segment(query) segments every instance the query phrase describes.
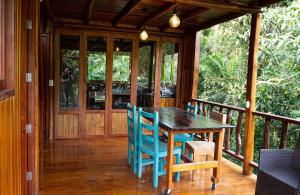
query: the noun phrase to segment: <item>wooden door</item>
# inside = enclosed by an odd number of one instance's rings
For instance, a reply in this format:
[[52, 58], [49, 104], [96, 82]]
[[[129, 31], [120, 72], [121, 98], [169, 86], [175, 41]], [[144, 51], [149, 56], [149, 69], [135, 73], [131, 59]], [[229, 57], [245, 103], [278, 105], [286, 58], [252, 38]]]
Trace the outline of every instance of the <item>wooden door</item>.
[[107, 98], [107, 81], [106, 77], [107, 65], [107, 60], [108, 56], [107, 49], [109, 43], [108, 35], [99, 33], [87, 32], [89, 33], [84, 33], [84, 40], [85, 42], [83, 51], [84, 55], [83, 63], [84, 65], [84, 70], [82, 74], [84, 74], [83, 81], [84, 84], [83, 89], [82, 105], [83, 123], [83, 137], [95, 137], [104, 136], [106, 131], [107, 125], [105, 125], [107, 120], [106, 112], [107, 106], [106, 102]]
[[108, 102], [108, 106], [111, 129], [110, 135], [127, 135], [127, 118], [126, 109], [128, 103], [135, 104], [136, 100], [136, 91], [137, 65], [136, 61], [137, 57], [136, 53], [137, 49], [137, 41], [134, 36], [128, 35], [129, 36], [113, 35], [112, 37], [110, 51], [111, 63], [110, 70], [108, 73], [109, 81], [110, 97], [111, 101]]
[[61, 32], [57, 32], [56, 37], [56, 50], [55, 48], [56, 56], [56, 86], [55, 90], [56, 98], [55, 137], [57, 139], [73, 138], [77, 138], [81, 136], [82, 132], [82, 120], [81, 122], [82, 115], [81, 110], [82, 112], [82, 82], [80, 82], [82, 79], [82, 74], [83, 66], [81, 58], [82, 54], [82, 49], [83, 44], [82, 33]]

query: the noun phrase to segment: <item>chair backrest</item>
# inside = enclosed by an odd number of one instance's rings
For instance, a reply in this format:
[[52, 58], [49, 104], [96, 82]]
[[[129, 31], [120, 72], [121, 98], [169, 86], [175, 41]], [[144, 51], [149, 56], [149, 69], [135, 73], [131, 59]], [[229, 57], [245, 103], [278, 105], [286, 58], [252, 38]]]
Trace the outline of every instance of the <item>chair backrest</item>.
[[298, 171], [300, 172], [300, 136], [299, 134], [298, 142], [294, 151], [292, 159], [292, 167]]
[[136, 106], [131, 106], [128, 102], [127, 107], [127, 116], [128, 132], [128, 138], [135, 142], [137, 141], [137, 129], [136, 120], [137, 122], [136, 113]]
[[197, 114], [198, 112], [198, 106], [196, 102], [194, 106], [190, 103], [192, 102], [188, 102], [186, 109], [188, 112], [193, 112], [191, 113]]
[[[219, 113], [221, 112], [211, 111], [210, 116], [210, 118], [220, 122], [222, 123], [226, 123], [227, 116], [225, 115], [227, 114]], [[213, 141], [213, 133], [211, 133], [213, 132], [209, 133], [209, 139], [208, 139], [209, 141]]]
[[[154, 145], [154, 152], [158, 153], [159, 151], [159, 125], [158, 127], [159, 121], [159, 116], [158, 112], [150, 113], [142, 111], [142, 108], [139, 108], [138, 111], [138, 143], [141, 148], [145, 141], [150, 142]], [[144, 118], [148, 119], [152, 121], [153, 121], [151, 125], [144, 122], [143, 119]], [[143, 132], [150, 131], [152, 132], [152, 135], [146, 134]]]

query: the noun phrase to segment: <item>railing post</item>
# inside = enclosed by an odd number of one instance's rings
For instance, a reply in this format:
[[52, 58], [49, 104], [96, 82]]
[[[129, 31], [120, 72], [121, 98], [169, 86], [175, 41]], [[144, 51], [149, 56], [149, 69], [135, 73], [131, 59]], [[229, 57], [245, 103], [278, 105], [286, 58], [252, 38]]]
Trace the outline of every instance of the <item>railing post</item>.
[[264, 130], [263, 135], [264, 133], [263, 140], [263, 147], [264, 149], [268, 149], [269, 147], [270, 132], [271, 118], [267, 118], [269, 117], [265, 118]]
[[256, 88], [257, 66], [257, 60], [259, 40], [260, 26], [260, 21], [261, 17], [260, 13], [252, 14], [251, 26], [251, 30], [249, 46], [248, 66], [247, 79], [246, 108], [246, 114], [244, 138], [244, 157], [243, 170], [243, 174], [248, 175], [252, 174], [252, 168], [249, 163], [253, 160], [254, 150], [254, 123], [255, 121], [253, 113], [255, 110]]
[[239, 155], [240, 155], [241, 147], [241, 136], [240, 131], [241, 133], [241, 128], [243, 116], [243, 112], [240, 111], [238, 117], [238, 119], [235, 133], [236, 145], [236, 154]]

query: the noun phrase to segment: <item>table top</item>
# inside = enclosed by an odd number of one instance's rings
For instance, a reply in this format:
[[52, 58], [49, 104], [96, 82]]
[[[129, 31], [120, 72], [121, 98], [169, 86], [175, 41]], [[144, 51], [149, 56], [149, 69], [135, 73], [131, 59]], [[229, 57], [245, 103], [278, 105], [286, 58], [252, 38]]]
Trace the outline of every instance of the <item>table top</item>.
[[159, 112], [159, 123], [160, 127], [171, 130], [178, 130], [176, 131], [185, 130], [206, 130], [213, 129], [218, 130], [216, 129], [230, 128], [234, 128], [236, 127], [229, 124], [226, 124], [201, 115], [194, 115], [193, 113], [180, 109], [173, 107], [158, 108], [150, 107], [142, 107], [143, 111], [152, 113], [155, 111]]

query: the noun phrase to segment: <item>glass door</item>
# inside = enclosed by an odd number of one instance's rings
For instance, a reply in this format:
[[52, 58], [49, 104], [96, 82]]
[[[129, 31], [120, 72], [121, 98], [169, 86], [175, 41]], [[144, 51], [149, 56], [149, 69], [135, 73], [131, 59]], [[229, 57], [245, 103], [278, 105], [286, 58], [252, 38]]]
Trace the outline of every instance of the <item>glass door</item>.
[[56, 127], [55, 138], [58, 139], [72, 138], [76, 138], [80, 136], [81, 129], [79, 120], [81, 112], [80, 105], [81, 99], [80, 92], [81, 94], [80, 85], [80, 75], [81, 71], [80, 64], [80, 55], [81, 51], [80, 46], [81, 38], [80, 34], [77, 35], [62, 34], [58, 35], [59, 43], [58, 47], [59, 49], [57, 57], [58, 61], [58, 71], [56, 76], [57, 78], [56, 82], [59, 85], [57, 89], [56, 95], [58, 103], [58, 113], [56, 116], [57, 125]]
[[139, 48], [138, 67], [138, 71], [137, 86], [138, 84], [137, 93], [137, 106], [140, 107], [152, 107], [154, 104], [154, 87], [155, 79], [156, 57], [156, 41], [144, 41], [139, 43]]
[[127, 114], [126, 112], [127, 104], [131, 102], [131, 79], [132, 61], [133, 39], [125, 38], [113, 38], [112, 49], [112, 89], [112, 100], [111, 125], [112, 123], [111, 134], [114, 135], [122, 135], [127, 134]]
[[107, 38], [95, 35], [88, 35], [86, 39], [87, 46], [85, 66], [86, 74], [85, 88], [86, 94], [86, 101], [85, 123], [85, 127], [84, 132], [85, 136], [103, 136], [105, 132], [105, 128], [106, 90], [106, 82], [107, 44]]

